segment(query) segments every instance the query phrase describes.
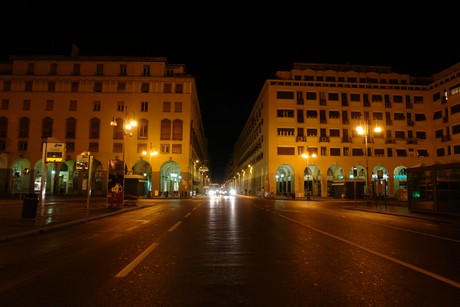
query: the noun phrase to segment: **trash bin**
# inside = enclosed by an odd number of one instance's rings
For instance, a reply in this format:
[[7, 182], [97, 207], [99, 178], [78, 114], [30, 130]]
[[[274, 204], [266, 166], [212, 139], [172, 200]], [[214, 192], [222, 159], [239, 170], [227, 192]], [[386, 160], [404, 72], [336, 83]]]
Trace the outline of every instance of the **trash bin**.
[[38, 203], [38, 195], [33, 193], [29, 193], [24, 197], [22, 214], [22, 218], [29, 219], [34, 219], [36, 218]]

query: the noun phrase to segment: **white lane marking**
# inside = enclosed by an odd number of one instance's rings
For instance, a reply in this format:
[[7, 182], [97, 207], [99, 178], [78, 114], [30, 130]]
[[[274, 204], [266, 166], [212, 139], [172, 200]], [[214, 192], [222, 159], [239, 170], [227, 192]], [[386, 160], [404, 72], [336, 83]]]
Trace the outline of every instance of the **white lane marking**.
[[401, 228], [396, 226], [386, 225], [378, 223], [375, 224], [383, 226], [385, 227], [399, 230], [407, 232], [415, 233], [421, 235], [432, 237], [439, 239], [460, 243], [460, 240], [458, 240], [450, 238], [434, 235], [412, 230]]
[[438, 280], [460, 289], [460, 283], [449, 279], [429, 271], [411, 264], [375, 251], [342, 238], [326, 232], [311, 226], [302, 223], [283, 215], [277, 214], [281, 217], [298, 224], [315, 231], [323, 234], [356, 247], [396, 263], [421, 273]]
[[146, 250], [135, 259], [116, 275], [114, 276], [117, 277], [124, 277], [132, 270], [149, 254], [160, 244], [158, 243], [152, 243]]
[[168, 232], [171, 232], [175, 230], [182, 222], [180, 221], [178, 222], [169, 229]]
[[190, 216], [191, 214], [191, 212], [190, 212], [186, 214], [185, 217], [186, 218]]

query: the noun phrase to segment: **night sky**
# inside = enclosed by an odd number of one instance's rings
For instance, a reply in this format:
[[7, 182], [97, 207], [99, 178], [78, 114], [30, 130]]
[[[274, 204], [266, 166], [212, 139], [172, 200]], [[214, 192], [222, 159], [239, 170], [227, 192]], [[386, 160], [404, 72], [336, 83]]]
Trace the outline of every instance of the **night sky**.
[[421, 76], [429, 76], [460, 62], [460, 24], [453, 19], [456, 10], [438, 2], [441, 8], [421, 7], [420, 2], [374, 4], [372, 9], [353, 7], [348, 4], [332, 4], [296, 7], [296, 2], [279, 2], [272, 10], [266, 2], [263, 7], [248, 9], [248, 3], [219, 3], [219, 8], [213, 5], [200, 8], [191, 0], [182, 5], [177, 1], [172, 5], [131, 1], [117, 4], [113, 1], [7, 1], [0, 3], [0, 61], [7, 61], [10, 55], [70, 55], [72, 42], [79, 46], [81, 55], [155, 56], [167, 58], [169, 63], [186, 65], [188, 72], [195, 77], [205, 131], [209, 145], [211, 177], [214, 182], [223, 182], [226, 163], [231, 159], [233, 146], [266, 79], [271, 78], [277, 70], [289, 70], [294, 62], [391, 66], [395, 72]]

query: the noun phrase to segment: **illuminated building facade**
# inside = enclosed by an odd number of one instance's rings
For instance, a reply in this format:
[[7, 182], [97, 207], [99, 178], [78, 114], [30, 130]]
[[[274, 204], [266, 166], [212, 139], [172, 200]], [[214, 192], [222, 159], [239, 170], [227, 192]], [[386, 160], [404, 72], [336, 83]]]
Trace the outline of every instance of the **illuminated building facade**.
[[[241, 134], [234, 147], [232, 162], [227, 171], [227, 184], [235, 187], [238, 193], [258, 194], [262, 192], [269, 193], [273, 196], [303, 197], [308, 191], [312, 196], [331, 197], [353, 197], [348, 192], [353, 191], [360, 198], [384, 196], [399, 199], [407, 199], [407, 184], [406, 169], [413, 166], [460, 162], [460, 63], [430, 77], [422, 78], [393, 72], [391, 67], [294, 63], [290, 71], [278, 71], [273, 79], [266, 80]], [[364, 125], [366, 133], [358, 135], [357, 128]], [[379, 127], [382, 131], [374, 132], [374, 127]]]
[[[40, 190], [41, 169], [46, 169], [46, 193], [59, 194], [85, 194], [87, 179], [91, 175], [91, 188], [93, 195], [106, 195], [108, 183], [108, 166], [110, 161], [119, 160], [125, 161], [126, 176], [138, 176], [143, 184], [142, 196], [168, 196], [189, 195], [197, 190], [202, 191], [202, 175], [199, 171], [203, 161], [207, 161], [207, 142], [204, 132], [194, 77], [190, 76], [182, 64], [170, 64], [163, 57], [80, 56], [77, 46], [73, 46], [71, 56], [11, 56], [9, 63], [0, 63], [0, 188], [2, 193], [25, 193]], [[65, 153], [62, 161], [46, 163], [46, 168], [42, 167], [43, 143], [65, 144]], [[78, 167], [78, 156], [89, 154], [93, 159], [91, 174], [88, 169]], [[134, 120], [137, 125], [128, 131], [125, 125], [128, 120]]]

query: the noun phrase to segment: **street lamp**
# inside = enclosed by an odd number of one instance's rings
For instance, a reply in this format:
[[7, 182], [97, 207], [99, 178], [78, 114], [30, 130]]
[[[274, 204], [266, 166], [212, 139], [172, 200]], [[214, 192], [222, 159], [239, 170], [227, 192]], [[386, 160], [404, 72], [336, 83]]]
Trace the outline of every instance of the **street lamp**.
[[[310, 200], [310, 179], [309, 174], [310, 176], [309, 159], [310, 155], [307, 148], [306, 152], [302, 153], [302, 158], [306, 159], [307, 163], [307, 184], [307, 200]], [[311, 156], [312, 158], [316, 158], [317, 156], [315, 152], [313, 152]]]
[[[369, 169], [368, 160], [368, 139], [370, 135], [369, 128], [369, 121], [370, 120], [366, 119], [357, 127], [356, 128], [357, 133], [360, 135], [364, 135], [365, 149], [365, 160], [366, 182], [366, 204], [369, 199], [371, 195], [371, 189], [369, 177], [369, 172], [368, 167]], [[376, 125], [373, 129], [374, 133], [378, 133], [382, 132], [382, 128]]]
[[126, 145], [125, 142], [125, 138], [128, 134], [131, 138], [133, 134], [133, 127], [137, 127], [137, 122], [135, 119], [134, 112], [131, 111], [133, 115], [130, 119], [128, 116], [128, 107], [124, 105], [124, 113], [123, 111], [124, 118], [122, 119], [123, 125], [120, 129], [118, 125], [117, 121], [114, 116], [109, 124], [113, 127], [118, 127], [117, 132], [121, 133], [123, 138], [122, 159], [124, 162], [125, 160], [125, 149]]

